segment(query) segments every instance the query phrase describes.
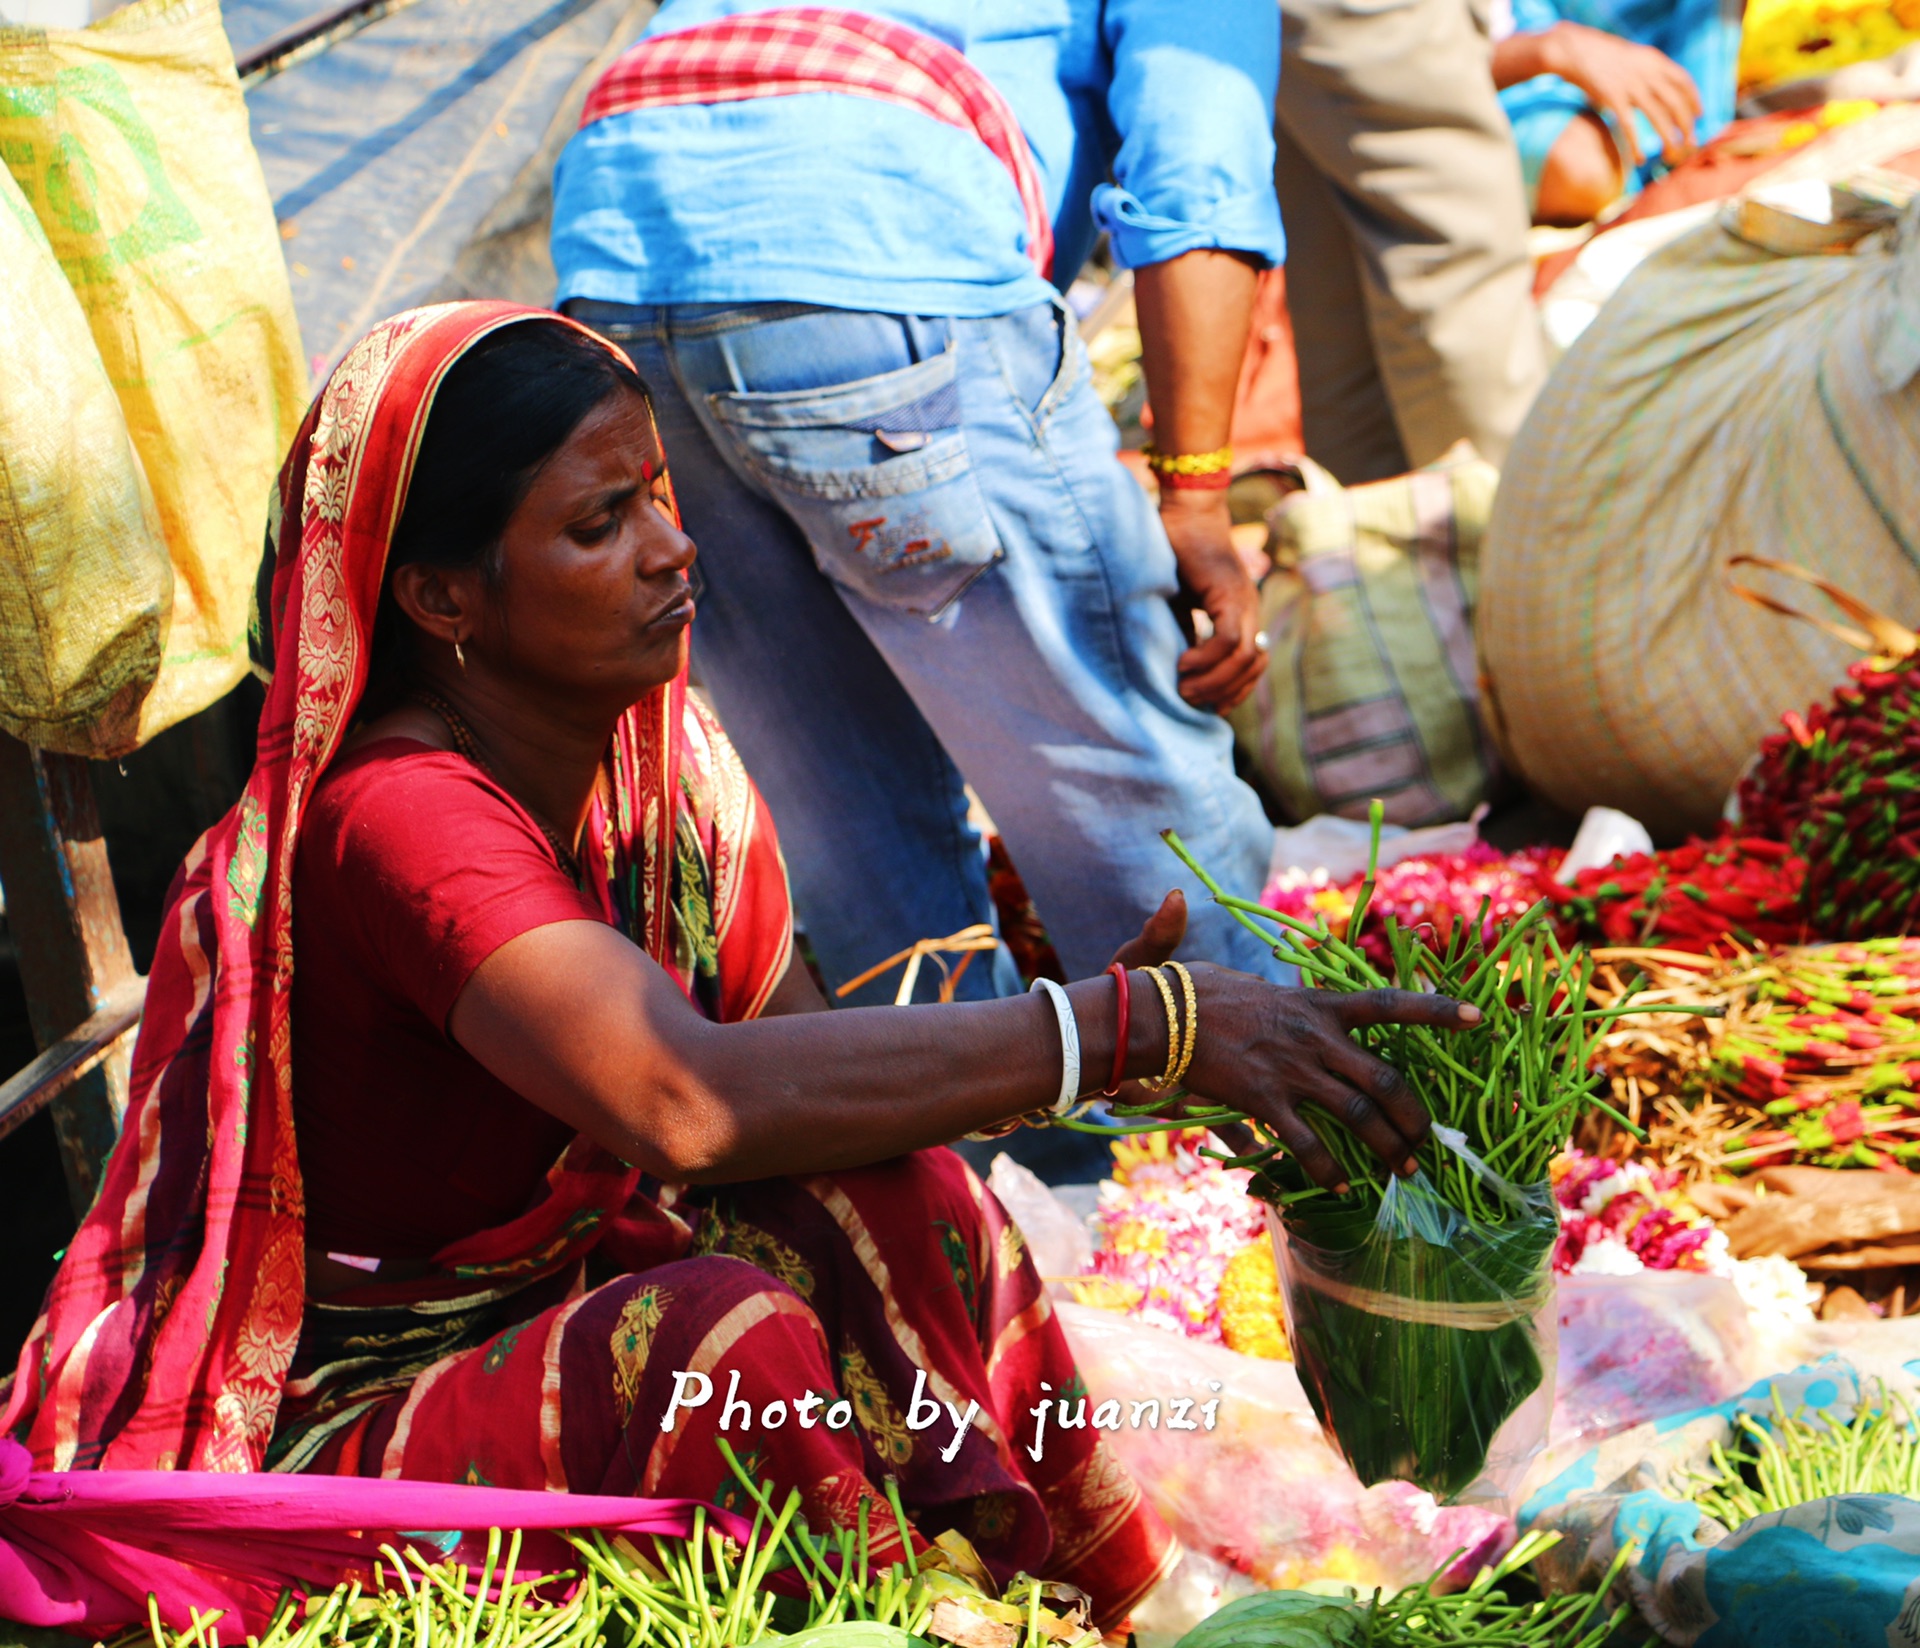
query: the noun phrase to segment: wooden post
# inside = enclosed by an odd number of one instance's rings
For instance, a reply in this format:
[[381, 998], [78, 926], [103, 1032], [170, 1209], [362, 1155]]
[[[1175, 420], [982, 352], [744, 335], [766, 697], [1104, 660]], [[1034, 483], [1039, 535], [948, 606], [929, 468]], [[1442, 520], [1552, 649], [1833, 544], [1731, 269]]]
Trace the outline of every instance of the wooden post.
[[[88, 763], [80, 758], [39, 751], [0, 733], [0, 881], [36, 1043], [46, 1050], [139, 988], [108, 864]], [[78, 1216], [90, 1206], [125, 1112], [130, 1042], [122, 1039], [113, 1053], [68, 1085], [51, 1102], [71, 1200]]]

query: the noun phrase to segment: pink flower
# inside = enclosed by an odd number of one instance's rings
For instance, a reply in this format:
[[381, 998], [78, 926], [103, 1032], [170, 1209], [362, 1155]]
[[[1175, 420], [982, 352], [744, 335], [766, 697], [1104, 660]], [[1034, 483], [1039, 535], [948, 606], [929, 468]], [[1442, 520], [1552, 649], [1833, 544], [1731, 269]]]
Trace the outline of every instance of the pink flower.
[[[1442, 934], [1451, 930], [1454, 920], [1475, 920], [1486, 900], [1488, 935], [1519, 916], [1542, 897], [1546, 882], [1563, 855], [1559, 848], [1527, 849], [1507, 856], [1481, 841], [1462, 853], [1408, 858], [1379, 871], [1363, 928], [1360, 944], [1377, 965], [1390, 966], [1391, 957], [1385, 936], [1385, 921], [1390, 915], [1403, 927], [1429, 925]], [[1357, 876], [1335, 889], [1315, 882], [1310, 874], [1291, 870], [1265, 890], [1264, 904], [1309, 923], [1324, 913], [1334, 931], [1341, 932], [1364, 878]]]
[[1639, 1162], [1615, 1162], [1571, 1148], [1555, 1162], [1552, 1172], [1557, 1202], [1562, 1209], [1563, 1227], [1555, 1249], [1554, 1265], [1562, 1274], [1575, 1269], [1595, 1242], [1610, 1240], [1619, 1244], [1646, 1268], [1705, 1270], [1715, 1261], [1714, 1227], [1687, 1202], [1677, 1172], [1651, 1169]]
[[1181, 1141], [1163, 1158], [1128, 1165], [1123, 1179], [1104, 1183], [1096, 1216], [1102, 1243], [1093, 1258], [1092, 1273], [1132, 1284], [1141, 1296], [1132, 1313], [1144, 1321], [1194, 1337], [1220, 1343], [1219, 1290], [1228, 1260], [1266, 1232], [1263, 1206], [1246, 1194], [1249, 1172], [1225, 1169]]

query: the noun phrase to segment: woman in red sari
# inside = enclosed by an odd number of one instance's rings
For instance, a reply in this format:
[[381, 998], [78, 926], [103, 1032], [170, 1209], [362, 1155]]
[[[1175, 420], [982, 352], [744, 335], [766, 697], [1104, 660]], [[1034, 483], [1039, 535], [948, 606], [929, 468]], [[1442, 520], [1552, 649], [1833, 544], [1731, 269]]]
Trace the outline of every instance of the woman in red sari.
[[[1052, 1427], [1035, 1461], [1029, 1408], [1080, 1387], [1017, 1228], [943, 1142], [1045, 1107], [1059, 1091], [1064, 1047], [1053, 1007], [1037, 999], [829, 1014], [793, 954], [791, 913], [773, 827], [723, 734], [685, 686], [690, 564], [643, 388], [620, 353], [570, 322], [503, 304], [414, 310], [374, 329], [330, 376], [282, 472], [264, 640], [273, 668], [255, 768], [240, 802], [182, 866], [152, 974], [123, 1137], [15, 1376], [4, 1421], [44, 1466], [324, 1471], [746, 1503], [716, 1438], [726, 1435], [747, 1474], [802, 1489], [812, 1524], [850, 1526], [887, 1478], [897, 1482], [919, 1539], [957, 1529], [1003, 1577], [1018, 1568], [1076, 1582], [1116, 1621], [1165, 1569], [1172, 1541], [1093, 1430]], [[1396, 1075], [1346, 1037], [1348, 1026], [1391, 1018], [1460, 1025], [1472, 1010], [1430, 997], [1330, 998], [1195, 964], [1198, 1031], [1188, 1086], [1268, 1116], [1325, 1183], [1338, 1176], [1296, 1107], [1319, 1103], [1406, 1169], [1427, 1122]], [[1166, 1065], [1169, 1033], [1153, 983], [1122, 974], [1069, 987], [1089, 1091]], [[1147, 925], [1130, 961], [1164, 957], [1184, 924], [1176, 896]], [[1130, 1031], [1116, 1058], [1118, 987], [1131, 989]]]

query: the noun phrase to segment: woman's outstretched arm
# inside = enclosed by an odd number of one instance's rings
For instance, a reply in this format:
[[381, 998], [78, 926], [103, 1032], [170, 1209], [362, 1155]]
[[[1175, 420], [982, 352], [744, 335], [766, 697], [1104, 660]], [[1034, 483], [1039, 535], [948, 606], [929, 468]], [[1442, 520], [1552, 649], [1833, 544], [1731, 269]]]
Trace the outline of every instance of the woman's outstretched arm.
[[[862, 1165], [939, 1143], [1052, 1104], [1059, 1093], [1063, 1057], [1054, 1007], [1040, 994], [978, 1003], [786, 1013], [739, 1024], [715, 1025], [695, 1011], [665, 972], [613, 928], [582, 920], [540, 927], [509, 941], [479, 966], [451, 1011], [449, 1033], [501, 1081], [635, 1165], [670, 1181], [728, 1182]], [[1337, 1187], [1340, 1172], [1299, 1111], [1315, 1104], [1352, 1129], [1390, 1164], [1407, 1171], [1429, 1120], [1400, 1075], [1349, 1038], [1352, 1027], [1394, 1021], [1463, 1029], [1478, 1014], [1444, 997], [1392, 991], [1348, 995], [1281, 988], [1230, 970], [1195, 963], [1199, 1031], [1187, 1087], [1265, 1118], [1317, 1182]], [[1068, 985], [1081, 1043], [1083, 1093], [1102, 1089], [1114, 1068], [1117, 987], [1105, 976]], [[1166, 1015], [1155, 987], [1132, 974], [1126, 1072], [1131, 1079], [1158, 1074], [1166, 1065]], [[1185, 925], [1177, 894], [1154, 921]], [[1164, 951], [1150, 923], [1141, 951]]]

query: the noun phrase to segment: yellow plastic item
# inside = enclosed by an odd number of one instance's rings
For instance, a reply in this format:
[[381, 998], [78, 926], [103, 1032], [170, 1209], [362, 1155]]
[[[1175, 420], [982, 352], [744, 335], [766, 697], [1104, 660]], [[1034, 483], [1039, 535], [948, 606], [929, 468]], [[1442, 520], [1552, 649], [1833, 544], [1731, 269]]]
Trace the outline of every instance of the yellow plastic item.
[[82, 749], [96, 727], [112, 741], [128, 741], [159, 670], [173, 580], [159, 525], [121, 411], [80, 309], [36, 220], [8, 173], [0, 170], [0, 269], [5, 271], [6, 300], [0, 303], [0, 729], [37, 746]]
[[[173, 598], [159, 674], [134, 723], [78, 727], [49, 746], [94, 755], [120, 753], [220, 698], [245, 673], [248, 602], [261, 556], [272, 482], [303, 410], [307, 379], [280, 245], [216, 0], [139, 0], [85, 31], [0, 29], [0, 156], [41, 227], [86, 319], [150, 487], [173, 571]], [[102, 595], [76, 561], [65, 599], [92, 606]], [[18, 289], [7, 265], [7, 304]]]

